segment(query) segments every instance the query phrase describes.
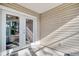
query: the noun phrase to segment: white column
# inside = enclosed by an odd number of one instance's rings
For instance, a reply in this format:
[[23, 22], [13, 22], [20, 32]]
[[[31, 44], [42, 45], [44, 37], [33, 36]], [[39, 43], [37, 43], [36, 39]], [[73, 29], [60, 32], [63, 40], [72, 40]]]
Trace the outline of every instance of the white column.
[[26, 20], [24, 16], [21, 16], [20, 19], [20, 29], [19, 27], [20, 31], [20, 34], [19, 32], [20, 38], [19, 42], [20, 48], [21, 48], [25, 46], [26, 46]]
[[6, 55], [6, 19], [5, 10], [0, 10], [0, 52], [1, 54], [0, 55]]

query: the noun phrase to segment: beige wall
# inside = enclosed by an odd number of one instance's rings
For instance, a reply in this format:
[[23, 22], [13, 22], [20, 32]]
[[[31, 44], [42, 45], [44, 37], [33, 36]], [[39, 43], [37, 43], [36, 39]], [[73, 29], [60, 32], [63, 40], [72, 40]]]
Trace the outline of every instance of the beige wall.
[[50, 33], [54, 31], [66, 23], [70, 20], [74, 18], [78, 15], [79, 15], [79, 4], [75, 4], [69, 3], [71, 4], [63, 4], [57, 7], [46, 12], [42, 14], [41, 15], [41, 23], [40, 27], [41, 25], [40, 31], [41, 29], [41, 38], [43, 38], [50, 34]]
[[2, 5], [16, 10], [24, 13], [29, 14], [33, 16], [36, 16], [38, 20], [37, 24], [38, 22], [37, 26], [39, 27], [37, 28], [38, 34], [37, 32], [38, 36], [38, 41], [40, 38], [40, 29], [39, 31], [40, 25], [40, 15], [37, 13], [29, 9], [23, 7], [17, 4], [13, 3], [0, 3], [0, 5]]

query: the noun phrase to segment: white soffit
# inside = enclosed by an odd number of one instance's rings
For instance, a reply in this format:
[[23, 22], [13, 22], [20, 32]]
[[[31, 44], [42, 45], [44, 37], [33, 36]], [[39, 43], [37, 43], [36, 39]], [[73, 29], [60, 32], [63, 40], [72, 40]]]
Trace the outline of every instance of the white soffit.
[[18, 4], [24, 7], [34, 11], [38, 13], [42, 13], [45, 12], [49, 10], [62, 4], [63, 3], [20, 3]]

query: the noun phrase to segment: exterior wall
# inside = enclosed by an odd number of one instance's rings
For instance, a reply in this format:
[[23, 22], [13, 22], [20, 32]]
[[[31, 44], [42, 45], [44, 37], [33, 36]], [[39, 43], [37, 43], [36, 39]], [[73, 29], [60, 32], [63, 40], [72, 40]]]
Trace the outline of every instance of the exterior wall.
[[41, 39], [44, 38], [52, 32], [53, 32], [60, 27], [66, 23], [70, 20], [72, 20], [74, 18], [78, 15], [79, 15], [79, 4], [77, 3], [75, 4], [71, 3], [67, 4], [69, 3], [64, 3], [66, 4], [63, 4], [46, 12], [42, 14], [41, 15], [41, 21], [40, 19], [41, 23], [41, 26], [40, 24], [41, 28], [40, 27], [41, 31]]
[[38, 37], [38, 41], [40, 38], [40, 29], [39, 31], [40, 23], [40, 15], [37, 13], [29, 9], [23, 7], [17, 4], [13, 3], [1, 3], [0, 5], [8, 7], [21, 12], [34, 16], [36, 16], [38, 20], [37, 19], [38, 26], [37, 24], [38, 29], [37, 27], [38, 36], [37, 34]]

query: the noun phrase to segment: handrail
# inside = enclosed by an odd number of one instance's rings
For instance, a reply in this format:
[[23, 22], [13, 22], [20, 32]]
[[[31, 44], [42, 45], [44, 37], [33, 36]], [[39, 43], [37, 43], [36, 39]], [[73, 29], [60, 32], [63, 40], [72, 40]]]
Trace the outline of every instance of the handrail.
[[35, 53], [44, 48], [49, 46], [53, 44], [55, 44], [64, 40], [75, 35], [79, 34], [79, 32], [78, 32], [76, 33], [75, 33], [62, 39], [49, 44], [46, 46], [42, 45], [43, 47], [35, 51]]
[[49, 48], [56, 51], [63, 53], [64, 53], [64, 52], [57, 50], [53, 48], [47, 47], [48, 48]]

